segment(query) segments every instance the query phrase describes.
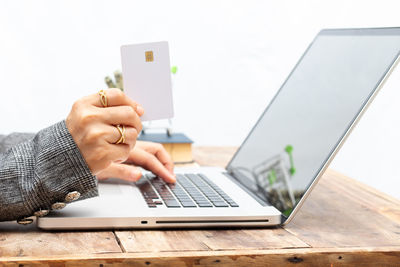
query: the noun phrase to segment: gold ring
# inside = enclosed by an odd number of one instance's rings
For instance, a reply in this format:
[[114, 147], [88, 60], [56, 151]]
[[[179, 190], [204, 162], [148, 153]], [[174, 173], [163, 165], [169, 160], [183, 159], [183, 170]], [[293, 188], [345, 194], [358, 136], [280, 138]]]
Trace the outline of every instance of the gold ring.
[[100, 90], [99, 92], [101, 104], [104, 106], [102, 107], [107, 107], [108, 105], [108, 100], [106, 94], [107, 93], [103, 90]]
[[121, 136], [120, 137], [118, 140], [118, 141], [115, 142], [115, 144], [124, 144], [125, 142], [125, 127], [124, 125], [120, 126], [122, 125], [116, 125], [116, 127], [118, 130]]

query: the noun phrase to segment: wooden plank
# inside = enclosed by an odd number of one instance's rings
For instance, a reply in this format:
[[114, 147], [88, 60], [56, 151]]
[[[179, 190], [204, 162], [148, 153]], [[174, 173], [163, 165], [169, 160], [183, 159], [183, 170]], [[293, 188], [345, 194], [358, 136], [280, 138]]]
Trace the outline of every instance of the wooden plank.
[[386, 194], [375, 189], [371, 187], [332, 170], [329, 170], [328, 176], [330, 173], [336, 178], [335, 182], [333, 179], [327, 181], [331, 183], [334, 182], [336, 187], [341, 191], [351, 195], [353, 199], [361, 205], [366, 206], [371, 209], [381, 214], [398, 223], [400, 223], [400, 200]]
[[314, 247], [375, 246], [373, 247], [392, 246], [400, 246], [400, 222], [394, 220], [395, 215], [382, 215], [389, 210], [391, 214], [400, 215], [400, 205], [393, 199], [385, 199], [374, 193], [360, 188], [358, 183], [335, 172], [328, 170], [323, 177], [294, 219], [285, 229], [294, 234], [302, 240]]
[[246, 229], [216, 230], [207, 230], [201, 231], [200, 238], [204, 244], [212, 250], [236, 250], [267, 249], [296, 248], [305, 248], [310, 246], [293, 235], [280, 228], [268, 228], [270, 229], [261, 228], [259, 229]]
[[[304, 242], [314, 247], [322, 247], [331, 246], [335, 247], [352, 246], [393, 246], [400, 245], [400, 201], [363, 184], [329, 169], [325, 174], [295, 218], [285, 229], [298, 237]], [[227, 148], [221, 147], [195, 147], [194, 151], [196, 160], [206, 165], [215, 164], [225, 164], [236, 150], [234, 147]], [[209, 159], [209, 155], [213, 155], [213, 159]]]
[[[341, 266], [400, 266], [400, 202], [358, 182], [332, 171], [328, 170], [292, 223], [285, 228], [259, 229], [215, 230], [117, 231], [118, 241], [111, 231], [63, 232], [46, 232], [38, 230], [34, 225], [20, 226], [14, 222], [0, 223], [0, 266], [16, 266], [20, 264], [32, 266], [123, 266], [130, 264], [140, 266], [250, 266]], [[194, 158], [203, 165], [216, 166], [225, 166], [237, 148], [194, 147]]]
[[56, 255], [89, 255], [99, 253], [115, 253], [122, 252], [112, 231], [92, 231], [84, 232], [80, 231], [60, 232], [47, 232], [37, 229], [35, 223], [27, 226], [19, 225], [14, 222], [2, 222], [0, 225], [0, 257], [6, 257], [39, 256]]
[[236, 147], [229, 147], [205, 146], [199, 147], [194, 145], [193, 152], [193, 158], [199, 165], [204, 166], [211, 166], [226, 167], [226, 166], [238, 148]]
[[154, 252], [177, 251], [191, 251], [208, 250], [208, 247], [198, 239], [198, 231], [183, 230], [181, 231], [166, 230], [162, 231], [153, 230], [147, 231], [142, 230], [132, 231], [127, 230], [125, 231], [114, 231], [124, 252]]
[[327, 266], [354, 266], [373, 267], [377, 266], [386, 267], [392, 267], [399, 266], [400, 258], [400, 247], [395, 247], [373, 248], [369, 247], [365, 248], [352, 247], [348, 248], [296, 249], [259, 250], [233, 251], [216, 251], [182, 252], [178, 254], [173, 252], [151, 253], [133, 253], [103, 254], [91, 255], [87, 257], [79, 256], [52, 256], [23, 258], [19, 257], [11, 258], [0, 258], [0, 266], [17, 266], [21, 265], [36, 266], [111, 266], [126, 266], [130, 265], [135, 266], [174, 266], [178, 267], [182, 266], [198, 266], [196, 267], [217, 266], [227, 267], [236, 266], [298, 266], [302, 267]]
[[124, 230], [115, 232], [124, 251], [132, 253], [143, 252], [159, 252], [174, 251], [179, 253], [183, 251], [220, 250], [251, 249], [301, 248], [309, 246], [293, 235], [284, 230], [279, 228], [274, 229], [260, 229], [226, 230], [179, 230], [143, 231], [139, 230], [135, 231]]

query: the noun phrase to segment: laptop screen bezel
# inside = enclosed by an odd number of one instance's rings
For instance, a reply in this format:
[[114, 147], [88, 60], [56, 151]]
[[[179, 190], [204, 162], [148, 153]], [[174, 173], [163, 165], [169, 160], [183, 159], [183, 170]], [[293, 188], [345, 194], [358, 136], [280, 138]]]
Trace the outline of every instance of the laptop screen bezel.
[[[348, 127], [344, 131], [343, 135], [339, 138], [318, 170], [316, 175], [312, 178], [310, 184], [307, 186], [303, 195], [296, 205], [294, 206], [293, 210], [289, 216], [281, 215], [282, 217], [281, 223], [284, 225], [291, 221], [304, 202], [335, 156], [361, 117], [383, 85], [399, 61], [400, 50], [368, 96], [365, 102], [363, 103]], [[314, 38], [300, 58], [279, 89], [266, 108], [255, 123], [251, 130], [229, 162], [226, 167], [226, 169], [231, 176], [239, 182], [241, 179], [233, 172], [233, 168], [231, 168], [231, 164], [240, 152], [243, 147], [246, 143], [248, 139], [252, 134], [256, 127], [274, 102], [277, 97], [298, 66], [310, 49], [317, 38], [322, 35], [335, 35], [339, 36], [348, 35], [353, 35], [357, 36], [362, 35], [400, 35], [400, 27], [393, 27], [389, 28], [361, 28], [339, 29], [322, 29]], [[241, 183], [248, 188], [249, 186], [245, 184], [249, 182], [248, 180], [246, 183]], [[251, 190], [250, 191], [259, 197], [261, 197]]]

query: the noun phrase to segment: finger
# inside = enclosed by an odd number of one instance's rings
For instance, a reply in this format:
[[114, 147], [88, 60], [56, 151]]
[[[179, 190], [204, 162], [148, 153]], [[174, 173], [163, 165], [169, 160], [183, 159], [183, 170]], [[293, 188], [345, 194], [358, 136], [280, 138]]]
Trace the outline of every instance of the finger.
[[[102, 126], [106, 128], [105, 132], [107, 133], [105, 136], [105, 140], [110, 144], [114, 144], [121, 138], [121, 134], [117, 127], [118, 126], [106, 125]], [[138, 131], [134, 128], [125, 126], [125, 130], [124, 135], [125, 139], [123, 144], [126, 144], [131, 146], [132, 149], [135, 144], [138, 135]], [[122, 129], [122, 126], [119, 127]]]
[[174, 164], [170, 156], [166, 150], [165, 149], [163, 145], [157, 143], [142, 141], [140, 147], [146, 151], [154, 155], [167, 169], [169, 171], [173, 174]]
[[[136, 102], [131, 99], [126, 95], [119, 89], [115, 88], [110, 88], [104, 90], [107, 100], [107, 105], [108, 107], [115, 106], [127, 105], [132, 107], [137, 113], [140, 117], [144, 114], [144, 110], [142, 106]], [[98, 93], [87, 96], [86, 99], [89, 103], [97, 107], [103, 107], [103, 104], [102, 104], [100, 95]]]
[[176, 182], [176, 180], [175, 175], [170, 172], [154, 155], [144, 150], [139, 148], [135, 148], [135, 149], [131, 151], [129, 158], [132, 163], [136, 165], [140, 166], [150, 171], [164, 180], [168, 183], [172, 183]]
[[158, 159], [165, 167], [172, 175], [174, 172], [174, 164], [169, 154], [164, 150], [159, 150], [155, 155]]
[[102, 109], [98, 109], [98, 112], [100, 112], [102, 118], [104, 118], [104, 122], [111, 125], [126, 125], [131, 126], [137, 129], [139, 133], [142, 129], [142, 124], [140, 118], [136, 112], [129, 106], [117, 106], [115, 107], [110, 107]]
[[136, 181], [140, 179], [142, 175], [141, 171], [136, 167], [129, 165], [124, 164], [112, 163], [110, 166], [97, 175], [97, 179], [101, 180], [109, 178], [116, 178], [128, 181]]

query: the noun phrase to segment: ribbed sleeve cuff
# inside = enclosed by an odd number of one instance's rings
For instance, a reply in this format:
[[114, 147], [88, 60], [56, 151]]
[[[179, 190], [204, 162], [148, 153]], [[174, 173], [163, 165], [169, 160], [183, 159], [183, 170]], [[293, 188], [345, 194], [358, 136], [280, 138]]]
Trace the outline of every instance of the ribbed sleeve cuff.
[[[42, 209], [48, 209], [55, 202], [63, 202], [67, 193], [74, 191], [78, 191], [81, 195], [80, 199], [98, 196], [97, 181], [96, 177], [92, 174], [73, 139], [66, 126], [64, 120], [37, 133], [31, 142], [25, 142], [13, 148], [17, 159], [17, 164], [21, 169], [20, 171], [27, 174], [22, 176], [20, 185], [24, 201], [31, 211]], [[34, 170], [33, 175], [28, 172]], [[25, 162], [18, 162], [20, 160]]]

